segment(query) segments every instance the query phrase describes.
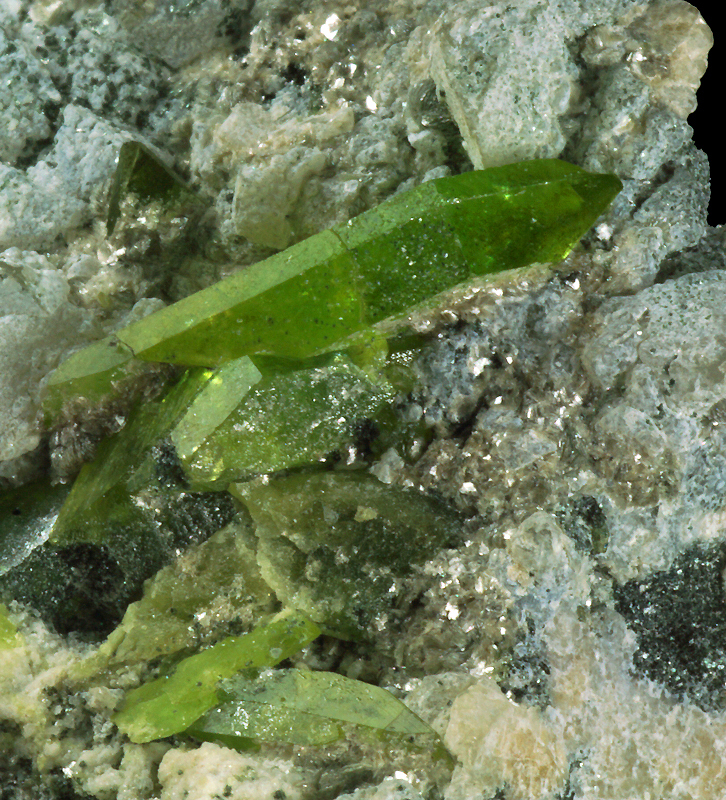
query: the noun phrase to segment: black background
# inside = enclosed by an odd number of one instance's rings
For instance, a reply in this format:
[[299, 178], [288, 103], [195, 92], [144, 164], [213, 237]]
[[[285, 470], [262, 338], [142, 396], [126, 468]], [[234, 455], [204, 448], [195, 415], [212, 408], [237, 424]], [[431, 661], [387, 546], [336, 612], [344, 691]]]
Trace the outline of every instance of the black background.
[[692, 4], [697, 7], [714, 34], [715, 43], [709, 54], [708, 67], [697, 94], [698, 108], [687, 120], [694, 130], [694, 138], [696, 145], [708, 155], [711, 169], [711, 199], [709, 208], [708, 221], [711, 226], [726, 224], [726, 191], [724, 185], [724, 163], [726, 159], [724, 152], [724, 119], [726, 115], [726, 78], [724, 54], [724, 45], [720, 22], [723, 17], [723, 7], [721, 3], [702, 0], [692, 0]]

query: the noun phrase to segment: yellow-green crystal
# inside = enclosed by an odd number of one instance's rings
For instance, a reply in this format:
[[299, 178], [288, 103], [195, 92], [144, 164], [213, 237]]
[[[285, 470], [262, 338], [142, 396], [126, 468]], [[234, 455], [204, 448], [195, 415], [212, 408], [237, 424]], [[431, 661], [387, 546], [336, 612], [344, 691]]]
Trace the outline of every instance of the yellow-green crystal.
[[100, 347], [75, 354], [63, 367], [52, 385], [73, 392], [114, 390], [108, 373], [131, 358], [193, 366], [216, 366], [235, 358], [260, 353], [299, 358], [334, 349], [371, 326], [401, 315], [436, 295], [475, 276], [489, 275], [533, 263], [561, 260], [601, 214], [622, 186], [614, 175], [592, 173], [558, 160], [538, 160], [438, 179], [401, 194], [341, 226], [316, 235], [118, 331]]
[[261, 372], [249, 358], [232, 361], [217, 370], [172, 432], [171, 438], [191, 485], [196, 488], [222, 486], [257, 473], [268, 473], [312, 464], [341, 449], [353, 440], [356, 423], [372, 418], [393, 399], [395, 393], [387, 384], [374, 382], [345, 356], [339, 354], [272, 368], [261, 363]]
[[220, 680], [228, 678], [245, 669], [272, 667], [297, 652], [320, 634], [320, 630], [302, 615], [287, 609], [270, 622], [241, 637], [230, 637], [178, 663], [171, 673], [141, 686], [127, 694], [124, 705], [114, 718], [116, 725], [135, 743], [147, 742], [183, 731], [205, 712], [217, 704], [217, 686]]
[[74, 678], [88, 677], [104, 669], [156, 659], [196, 645], [199, 633], [196, 621], [222, 617], [220, 607], [226, 610], [226, 620], [253, 613], [259, 618], [273, 608], [275, 597], [262, 578], [256, 559], [256, 541], [251, 524], [245, 518], [239, 518], [215, 533], [206, 541], [187, 550], [182, 559], [166, 566], [145, 582], [142, 599], [129, 605], [121, 622], [96, 651], [77, 665], [72, 672]]

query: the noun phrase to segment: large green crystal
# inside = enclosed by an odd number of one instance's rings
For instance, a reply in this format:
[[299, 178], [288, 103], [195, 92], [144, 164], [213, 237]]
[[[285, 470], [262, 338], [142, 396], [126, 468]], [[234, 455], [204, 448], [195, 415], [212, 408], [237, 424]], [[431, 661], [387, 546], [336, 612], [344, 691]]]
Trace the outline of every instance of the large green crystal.
[[579, 167], [552, 159], [525, 162], [433, 180], [398, 196], [339, 227], [321, 233], [118, 331], [114, 337], [72, 356], [51, 379], [51, 389], [81, 392], [89, 385], [97, 394], [105, 384], [111, 392], [113, 373], [133, 358], [192, 366], [216, 366], [233, 359], [257, 353], [300, 358], [343, 346], [352, 336], [390, 318], [403, 315], [413, 307], [474, 276], [491, 275], [533, 263], [561, 260], [604, 210], [622, 187], [615, 175], [589, 173]]

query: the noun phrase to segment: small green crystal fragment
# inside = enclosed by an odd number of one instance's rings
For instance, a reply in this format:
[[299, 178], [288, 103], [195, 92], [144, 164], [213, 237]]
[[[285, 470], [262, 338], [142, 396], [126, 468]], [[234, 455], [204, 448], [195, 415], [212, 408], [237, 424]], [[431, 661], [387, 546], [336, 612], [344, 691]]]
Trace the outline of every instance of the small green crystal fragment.
[[364, 733], [381, 732], [405, 737], [409, 745], [423, 738], [429, 747], [439, 739], [432, 729], [389, 692], [384, 689], [334, 673], [294, 669], [280, 669], [252, 678], [240, 675], [221, 682], [219, 688], [224, 701], [195, 722], [188, 732], [196, 738], [213, 740], [221, 735], [228, 746], [239, 736], [243, 748], [247, 741], [301, 745], [322, 745], [331, 743], [359, 730]]
[[108, 201], [107, 236], [112, 234], [121, 212], [121, 205], [126, 195], [132, 195], [144, 204], [155, 201], [160, 203], [164, 209], [180, 209], [190, 205], [196, 205], [201, 202], [182, 179], [148, 148], [139, 142], [127, 141], [121, 147]]
[[43, 399], [43, 407], [49, 420], [54, 421], [60, 414], [68, 398], [68, 387], [72, 385], [74, 398], [83, 398], [89, 407], [99, 406], [109, 396], [117, 394], [117, 386], [148, 370], [150, 365], [134, 360], [128, 349], [120, 347], [114, 337], [106, 337], [77, 352], [64, 361], [51, 375], [48, 381]]
[[177, 561], [163, 568], [145, 583], [142, 598], [128, 606], [122, 621], [97, 650], [73, 669], [73, 676], [78, 679], [95, 674], [99, 671], [167, 656], [197, 644], [200, 623], [216, 619], [221, 622], [244, 615], [253, 615], [260, 618], [273, 609], [275, 597], [261, 576], [256, 560], [256, 542], [250, 523], [239, 517], [200, 544], [192, 547]]
[[177, 453], [183, 463], [188, 463], [194, 456], [199, 447], [209, 439], [230, 416], [254, 386], [260, 382], [262, 374], [248, 356], [228, 362], [215, 371], [192, 402], [172, 431], [171, 438]]
[[203, 386], [212, 376], [211, 370], [189, 370], [176, 385], [159, 400], [142, 403], [133, 411], [124, 427], [117, 433], [102, 442], [94, 461], [83, 466], [55, 522], [51, 536], [52, 542], [65, 543], [80, 540], [103, 542], [110, 519], [115, 513], [134, 516], [134, 502], [129, 497], [129, 493], [147, 485], [152, 479], [154, 466], [150, 451], [174, 426]]
[[179, 662], [171, 674], [145, 684], [129, 692], [126, 696], [123, 708], [114, 717], [114, 723], [135, 743], [144, 743], [183, 731], [218, 702], [217, 685], [222, 679], [229, 678], [242, 670], [272, 667], [293, 655], [320, 635], [320, 629], [300, 613], [287, 609], [279, 614], [268, 624], [257, 628], [250, 633], [240, 637], [230, 637], [207, 649]]
[[236, 483], [230, 489], [246, 506], [254, 521], [259, 542], [257, 556], [263, 577], [284, 604], [297, 608], [331, 634], [344, 638], [362, 638], [377, 614], [385, 613], [395, 598], [390, 589], [397, 579], [409, 573], [413, 565], [432, 557], [442, 548], [456, 545], [461, 536], [462, 520], [449, 506], [417, 491], [384, 484], [369, 474], [358, 472], [326, 472], [294, 475], [251, 488]]
[[7, 608], [4, 604], [0, 603], [0, 650], [12, 648], [22, 643], [22, 639], [16, 627], [9, 617]]
[[[249, 359], [236, 360], [221, 367], [207, 383], [170, 436], [191, 484], [196, 488], [225, 485], [257, 473], [268, 473], [315, 463], [354, 440], [356, 425], [375, 416], [396, 395], [389, 385], [374, 382], [344, 355], [336, 354], [300, 362], [260, 362], [261, 373]], [[236, 407], [230, 408], [237, 396]]]
[[72, 356], [55, 381], [57, 388], [78, 392], [77, 381], [93, 384], [93, 374], [107, 374], [110, 360], [134, 357], [142, 360], [213, 367], [245, 355], [266, 354], [297, 358], [344, 347], [372, 326], [404, 316], [415, 306], [430, 301], [438, 294], [476, 276], [490, 275], [535, 263], [561, 260], [604, 210], [623, 186], [615, 175], [589, 173], [576, 166], [552, 159], [531, 161], [438, 179], [399, 195], [343, 225], [314, 236], [116, 332], [117, 356], [110, 356], [101, 346], [95, 354], [83, 351]]

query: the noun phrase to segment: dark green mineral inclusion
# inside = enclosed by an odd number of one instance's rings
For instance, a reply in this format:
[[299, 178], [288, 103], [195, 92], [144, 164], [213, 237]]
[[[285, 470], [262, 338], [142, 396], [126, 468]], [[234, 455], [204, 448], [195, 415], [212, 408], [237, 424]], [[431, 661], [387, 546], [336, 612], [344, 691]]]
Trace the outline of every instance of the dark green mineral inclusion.
[[121, 146], [116, 169], [108, 200], [107, 235], [111, 235], [121, 214], [121, 204], [128, 194], [144, 203], [156, 201], [164, 208], [178, 208], [198, 204], [200, 201], [186, 184], [165, 164], [143, 144], [133, 141], [127, 141]]
[[412, 308], [473, 277], [490, 275], [536, 263], [555, 262], [563, 259], [623, 187], [615, 175], [590, 173], [566, 162], [552, 159], [530, 161], [437, 179], [395, 197], [339, 227], [322, 232], [118, 331], [116, 335], [77, 353], [63, 363], [50, 380], [48, 408], [52, 414], [60, 394], [102, 396], [123, 373], [141, 360], [212, 368], [244, 355], [263, 354], [300, 358], [347, 346], [359, 333], [379, 323], [407, 314]]

